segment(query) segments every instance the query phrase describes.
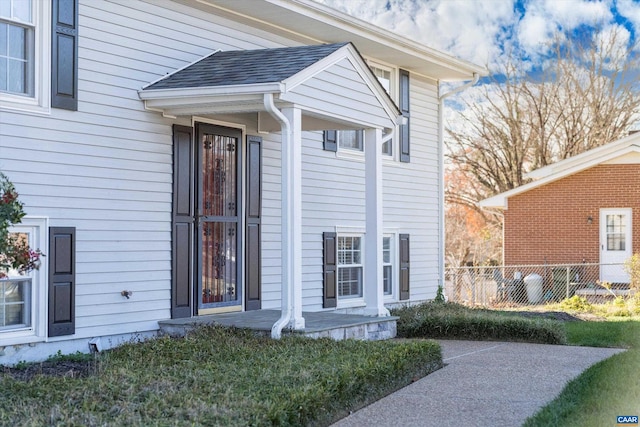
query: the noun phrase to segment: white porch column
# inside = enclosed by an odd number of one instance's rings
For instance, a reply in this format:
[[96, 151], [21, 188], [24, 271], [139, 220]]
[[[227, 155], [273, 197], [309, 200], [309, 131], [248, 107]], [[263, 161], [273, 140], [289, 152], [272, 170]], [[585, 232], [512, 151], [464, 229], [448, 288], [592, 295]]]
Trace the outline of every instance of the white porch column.
[[282, 143], [282, 253], [283, 272], [282, 281], [287, 280], [290, 288], [290, 302], [292, 309], [291, 318], [289, 326], [293, 329], [305, 329], [305, 320], [302, 315], [302, 187], [302, 147], [301, 110], [296, 107], [287, 107], [282, 109], [282, 113], [290, 123], [288, 139], [283, 134]]
[[364, 137], [365, 143], [365, 195], [366, 199], [365, 206], [366, 215], [364, 277], [365, 275], [364, 292], [366, 306], [364, 310], [364, 315], [377, 316], [389, 316], [389, 312], [384, 306], [382, 249], [383, 239], [382, 181], [382, 131], [378, 129], [366, 129]]

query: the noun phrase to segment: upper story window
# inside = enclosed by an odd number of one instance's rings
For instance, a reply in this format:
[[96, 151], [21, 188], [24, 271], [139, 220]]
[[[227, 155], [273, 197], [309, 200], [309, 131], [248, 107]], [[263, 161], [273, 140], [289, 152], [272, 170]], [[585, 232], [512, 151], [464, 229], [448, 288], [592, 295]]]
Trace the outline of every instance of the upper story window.
[[50, 40], [50, 2], [35, 0], [0, 0], [0, 107], [36, 111], [48, 111], [50, 94], [49, 72], [50, 64], [48, 55]]
[[363, 132], [359, 130], [344, 130], [342, 131], [338, 131], [337, 134], [338, 145], [340, 149], [347, 149], [357, 151], [364, 151], [363, 136]]
[[[397, 100], [395, 94], [397, 84], [395, 80], [395, 74], [394, 69], [376, 64], [370, 63], [370, 68], [382, 86], [395, 102]], [[382, 154], [389, 156], [393, 156], [393, 142], [391, 138], [384, 138], [389, 135], [390, 131], [385, 131], [382, 136], [383, 137]]]
[[[375, 63], [369, 63], [370, 68], [382, 86], [395, 102], [396, 100], [396, 91], [397, 82], [395, 69]], [[364, 151], [364, 142], [363, 131], [355, 130], [343, 130], [337, 132], [336, 136], [337, 140], [337, 145], [340, 150], [360, 151]], [[382, 134], [383, 141], [382, 150], [382, 154], [389, 156], [394, 156], [393, 145], [393, 141], [390, 135], [391, 131], [388, 130]]]
[[0, 7], [0, 62], [0, 90], [8, 93], [32, 96], [34, 83], [33, 73], [34, 51], [34, 37], [35, 29], [31, 2], [23, 0], [0, 0]]

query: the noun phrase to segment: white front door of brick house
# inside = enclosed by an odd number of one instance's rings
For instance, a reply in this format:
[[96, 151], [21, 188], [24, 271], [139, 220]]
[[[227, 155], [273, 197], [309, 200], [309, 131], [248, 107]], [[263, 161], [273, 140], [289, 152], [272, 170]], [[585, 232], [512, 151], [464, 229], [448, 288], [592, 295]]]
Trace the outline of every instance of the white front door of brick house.
[[602, 265], [600, 271], [600, 280], [604, 282], [615, 283], [629, 283], [630, 279], [624, 268], [624, 263], [632, 254], [632, 208], [626, 208], [622, 209], [600, 209], [600, 262]]

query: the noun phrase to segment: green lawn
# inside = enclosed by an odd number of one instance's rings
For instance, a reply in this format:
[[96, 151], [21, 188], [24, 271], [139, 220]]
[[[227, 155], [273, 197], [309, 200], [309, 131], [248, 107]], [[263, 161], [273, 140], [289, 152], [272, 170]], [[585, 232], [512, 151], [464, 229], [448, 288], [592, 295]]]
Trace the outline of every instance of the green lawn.
[[[325, 425], [408, 384], [442, 366], [440, 347], [435, 342], [422, 340], [376, 342], [317, 340], [289, 336], [280, 340], [256, 337], [251, 332], [214, 328], [201, 328], [185, 339], [160, 338], [142, 343], [132, 343], [101, 354], [93, 365], [94, 374], [84, 378], [38, 375], [26, 382], [0, 372], [0, 425], [137, 425]], [[562, 322], [514, 313], [472, 309], [453, 304], [432, 304], [395, 310], [392, 314], [400, 316], [397, 332], [404, 337], [442, 337], [462, 339], [492, 339], [630, 348], [625, 352], [595, 365], [567, 385], [559, 397], [526, 422], [525, 426], [615, 426], [617, 415], [640, 415], [640, 320], [637, 316], [598, 322]]]
[[185, 339], [160, 338], [140, 343], [132, 343], [101, 354], [94, 367], [94, 374], [84, 378], [37, 375], [27, 382], [0, 372], [0, 426], [27, 426], [53, 425], [76, 426], [101, 425], [129, 426], [172, 425], [211, 425], [238, 426], [327, 424], [402, 387], [442, 366], [440, 346], [432, 341], [401, 342], [391, 341], [366, 342], [351, 340], [337, 342], [329, 339], [316, 340], [299, 337], [286, 337], [280, 340], [254, 336], [251, 332], [208, 327], [200, 329]]
[[409, 337], [522, 341], [544, 343], [565, 343], [572, 345], [603, 347], [623, 347], [629, 350], [595, 365], [567, 385], [559, 397], [526, 422], [526, 427], [571, 426], [590, 426], [597, 427], [615, 425], [617, 415], [640, 415], [640, 318], [636, 315], [637, 307], [632, 301], [617, 301], [612, 304], [598, 305], [587, 304], [583, 301], [573, 298], [548, 309], [557, 311], [566, 310], [574, 314], [582, 312], [606, 316], [620, 312], [626, 317], [620, 318], [609, 317], [607, 321], [577, 321], [561, 322], [537, 318], [533, 312], [496, 311], [466, 307], [456, 304], [427, 304], [394, 310], [393, 314], [399, 316], [398, 335]]
[[625, 347], [629, 350], [596, 364], [568, 384], [557, 398], [524, 424], [528, 427], [570, 426], [591, 427], [611, 426], [616, 425], [616, 417], [620, 415], [640, 415], [640, 320], [611, 320], [600, 322], [566, 322], [568, 342], [573, 345], [609, 347]]

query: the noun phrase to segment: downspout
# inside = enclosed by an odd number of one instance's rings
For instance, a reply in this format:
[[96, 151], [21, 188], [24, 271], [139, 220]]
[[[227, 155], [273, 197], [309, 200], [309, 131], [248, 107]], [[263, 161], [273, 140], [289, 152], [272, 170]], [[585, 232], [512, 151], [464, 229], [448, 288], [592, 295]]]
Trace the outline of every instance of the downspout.
[[[288, 245], [283, 245], [282, 250], [282, 286], [281, 291], [282, 295], [281, 310], [281, 316], [272, 327], [270, 336], [274, 339], [280, 339], [282, 330], [290, 323], [292, 317], [293, 307], [293, 295], [288, 275], [289, 267], [286, 260], [291, 258], [283, 255], [288, 249]], [[282, 148], [290, 147], [292, 143], [291, 139], [291, 124], [287, 118], [275, 105], [272, 93], [265, 93], [263, 100], [264, 106], [266, 110], [274, 119], [280, 123], [281, 128]], [[282, 223], [281, 230], [283, 243], [290, 240], [287, 223], [284, 218], [288, 211], [288, 201], [283, 193], [282, 198], [281, 219]], [[284, 170], [282, 170], [282, 182], [285, 182]], [[281, 150], [283, 162], [285, 158], [283, 150]]]
[[438, 151], [440, 172], [439, 187], [439, 219], [440, 233], [439, 258], [439, 281], [444, 293], [445, 275], [445, 211], [444, 182], [445, 178], [444, 167], [444, 123], [443, 118], [444, 100], [449, 97], [466, 89], [476, 84], [479, 79], [479, 73], [473, 73], [473, 79], [469, 82], [462, 85], [438, 97], [439, 104], [438, 107], [438, 121], [439, 125], [438, 140]]

